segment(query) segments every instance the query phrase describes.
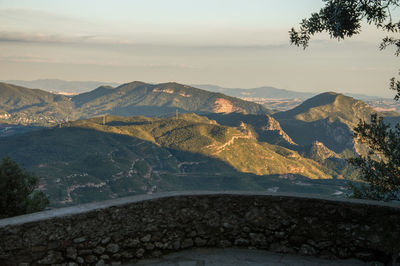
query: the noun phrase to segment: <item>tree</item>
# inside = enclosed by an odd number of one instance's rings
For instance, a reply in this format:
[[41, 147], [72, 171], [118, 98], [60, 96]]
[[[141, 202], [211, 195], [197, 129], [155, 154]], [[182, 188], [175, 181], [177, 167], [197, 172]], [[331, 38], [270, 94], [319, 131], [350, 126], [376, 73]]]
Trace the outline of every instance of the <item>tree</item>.
[[[300, 30], [298, 31], [293, 28], [289, 31], [291, 44], [298, 46], [302, 46], [304, 49], [308, 47], [311, 36], [317, 33], [326, 32], [334, 39], [341, 40], [347, 37], [351, 37], [361, 32], [362, 21], [366, 20], [368, 24], [373, 24], [378, 28], [388, 33], [395, 34], [400, 32], [400, 21], [394, 22], [392, 16], [392, 11], [396, 8], [400, 8], [400, 0], [324, 0], [325, 6], [318, 13], [314, 13], [307, 19], [303, 19], [300, 25]], [[395, 55], [400, 56], [400, 38], [392, 36], [387, 36], [382, 41], [380, 45], [381, 50], [393, 44], [396, 48]], [[397, 93], [395, 97], [396, 101], [400, 99], [400, 82], [393, 77], [390, 82], [390, 89], [395, 90]]]
[[39, 183], [39, 178], [30, 174], [24, 169], [20, 168], [16, 162], [7, 157], [4, 157], [0, 165], [0, 218], [10, 217], [43, 210], [49, 203], [47, 196], [41, 191], [35, 191]]
[[[368, 184], [357, 185], [351, 182], [349, 185], [353, 192], [353, 197], [387, 201], [400, 200], [400, 125], [396, 124], [395, 131], [388, 125], [384, 123], [383, 118], [373, 114], [370, 123], [361, 120], [354, 130], [354, 140], [366, 144], [370, 149], [366, 156], [359, 155], [358, 157], [349, 159], [348, 162], [360, 169], [360, 178]], [[326, 32], [334, 39], [341, 40], [360, 33], [363, 20], [390, 34], [396, 34], [400, 32], [400, 21], [394, 22], [392, 16], [392, 11], [400, 6], [400, 0], [324, 0], [325, 6], [317, 13], [313, 13], [310, 18], [302, 20], [299, 32], [293, 28], [289, 31], [291, 44], [307, 48], [311, 37], [317, 33]], [[396, 46], [395, 56], [400, 56], [400, 37], [386, 36], [379, 45], [381, 50], [392, 45]], [[396, 91], [395, 100], [400, 100], [400, 82], [392, 77], [389, 88]]]
[[365, 181], [368, 185], [362, 184], [360, 186], [350, 183], [349, 185], [353, 192], [353, 197], [387, 201], [397, 200], [400, 201], [400, 124], [396, 125], [395, 130], [391, 129], [390, 126], [385, 124], [382, 117], [378, 117], [377, 114], [371, 115], [371, 122], [360, 121], [358, 125], [354, 130], [354, 138], [358, 141], [367, 145], [370, 149], [366, 156], [360, 155], [358, 157], [347, 160], [361, 171], [361, 179]]

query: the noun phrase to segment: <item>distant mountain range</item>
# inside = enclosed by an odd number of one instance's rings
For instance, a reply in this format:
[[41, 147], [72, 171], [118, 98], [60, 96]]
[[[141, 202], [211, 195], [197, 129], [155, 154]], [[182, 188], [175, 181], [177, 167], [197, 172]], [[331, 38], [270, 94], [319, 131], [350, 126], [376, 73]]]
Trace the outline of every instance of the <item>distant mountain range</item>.
[[[359, 120], [367, 120], [377, 111], [364, 102], [345, 95], [332, 92], [323, 93], [299, 101], [296, 107], [286, 111], [274, 112], [259, 104], [216, 92], [212, 92], [177, 83], [152, 84], [137, 81], [116, 86], [101, 86], [91, 91], [72, 96], [60, 95], [37, 89], [32, 89], [0, 82], [0, 137], [0, 157], [8, 155], [34, 173], [42, 177], [40, 187], [50, 195], [53, 206], [62, 206], [123, 196], [161, 191], [201, 189], [208, 190], [225, 190], [230, 189], [317, 193], [329, 195], [340, 195], [346, 193], [344, 178], [357, 178], [357, 171], [347, 164], [345, 158], [367, 152], [364, 146], [354, 143], [352, 136], [352, 130]], [[255, 90], [255, 99], [267, 90], [275, 97], [282, 97], [290, 92], [271, 88]], [[384, 111], [378, 113], [392, 123], [400, 123], [400, 113]]]
[[[33, 89], [39, 89], [55, 93], [65, 93], [78, 94], [88, 92], [102, 86], [108, 87], [117, 87], [121, 85], [120, 83], [112, 82], [88, 81], [69, 81], [57, 79], [39, 79], [35, 80], [3, 80], [2, 82]], [[271, 87], [267, 86], [247, 89], [239, 88], [227, 88], [216, 85], [206, 84], [194, 84], [190, 86], [197, 88], [213, 92], [222, 93], [233, 97], [246, 98], [259, 98], [282, 99], [307, 99], [320, 93], [316, 92], [301, 92]], [[383, 99], [388, 100], [385, 98], [360, 94], [344, 93], [345, 95], [365, 101]]]
[[[260, 87], [247, 89], [239, 88], [225, 88], [220, 86], [207, 84], [194, 84], [191, 86], [198, 88], [207, 90], [226, 94], [230, 96], [242, 98], [258, 98], [281, 99], [301, 99], [305, 100], [321, 93], [315, 92], [301, 92], [271, 87]], [[344, 93], [344, 95], [352, 97], [364, 101], [372, 100], [387, 99], [381, 97], [375, 96], [371, 96], [362, 94]]]
[[119, 83], [111, 82], [86, 81], [68, 81], [57, 79], [39, 79], [37, 80], [33, 80], [29, 81], [23, 80], [4, 80], [3, 82], [34, 89], [39, 89], [51, 92], [58, 93], [66, 93], [77, 94], [90, 91], [97, 88], [101, 86], [110, 86], [115, 87], [120, 85]]
[[0, 83], [0, 122], [24, 124], [49, 125], [69, 120], [73, 120], [108, 114], [130, 116], [134, 115], [161, 116], [192, 112], [199, 113], [223, 113], [238, 112], [252, 114], [272, 113], [268, 109], [257, 103], [246, 101], [219, 93], [215, 93], [176, 83], [150, 84], [139, 82], [132, 82], [116, 87], [102, 86], [89, 92], [69, 97], [35, 89], [30, 89], [5, 83]]
[[69, 118], [67, 117], [76, 118], [74, 111], [74, 106], [70, 98], [62, 95], [54, 94], [38, 89], [30, 89], [5, 83], [0, 83], [0, 123], [21, 124], [28, 125], [32, 124], [41, 125], [51, 125], [64, 121]]
[[318, 93], [309, 93], [292, 91], [283, 89], [279, 89], [272, 87], [263, 87], [247, 89], [235, 88], [226, 88], [214, 85], [205, 85], [199, 84], [197, 85], [192, 85], [195, 87], [215, 92], [219, 92], [235, 97], [258, 98], [284, 99], [293, 99], [297, 98], [302, 99], [306, 99], [314, 96]]
[[100, 87], [90, 92], [81, 94], [73, 97], [72, 101], [79, 110], [83, 117], [88, 117], [101, 114], [111, 114], [127, 116], [134, 115], [140, 115], [155, 116], [172, 114], [177, 111], [181, 113], [193, 112], [198, 113], [226, 113], [237, 112], [251, 114], [257, 114], [270, 113], [270, 110], [258, 104], [219, 93], [215, 93], [176, 83], [150, 84], [136, 81], [124, 84], [116, 88], [106, 87]]

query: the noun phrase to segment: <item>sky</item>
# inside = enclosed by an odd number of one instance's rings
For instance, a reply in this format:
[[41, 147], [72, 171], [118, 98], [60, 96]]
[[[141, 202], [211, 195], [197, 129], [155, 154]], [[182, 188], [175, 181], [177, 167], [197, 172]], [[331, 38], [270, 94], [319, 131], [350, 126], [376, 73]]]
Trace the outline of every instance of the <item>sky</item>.
[[329, 91], [358, 93], [388, 97], [395, 95], [388, 88], [390, 78], [397, 75], [399, 68], [399, 57], [394, 56], [394, 49], [378, 50], [380, 39], [386, 35], [367, 24], [360, 36], [343, 41], [330, 40], [326, 35], [317, 35], [306, 50], [290, 45], [288, 31], [313, 12], [317, 12], [323, 5], [322, 0], [131, 0], [0, 0], [0, 80], [32, 80], [46, 78], [85, 81], [89, 80], [124, 83], [137, 80], [156, 83], [172, 81], [188, 84], [210, 84], [235, 88], [250, 88], [268, 86], [298, 91], [317, 92]]

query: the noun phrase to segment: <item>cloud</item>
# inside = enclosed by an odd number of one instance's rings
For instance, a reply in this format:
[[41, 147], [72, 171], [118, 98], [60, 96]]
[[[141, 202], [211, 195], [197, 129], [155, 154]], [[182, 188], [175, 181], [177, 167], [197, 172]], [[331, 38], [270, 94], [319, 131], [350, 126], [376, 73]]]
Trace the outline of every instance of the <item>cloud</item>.
[[11, 31], [21, 30], [26, 31], [32, 31], [41, 30], [54, 33], [58, 31], [69, 31], [71, 32], [76, 31], [81, 33], [88, 32], [101, 28], [101, 25], [88, 19], [60, 14], [39, 9], [21, 8], [0, 8], [0, 29], [7, 29]]
[[219, 50], [264, 50], [288, 48], [289, 44], [288, 43], [266, 44], [256, 44], [234, 43], [214, 43], [210, 42], [202, 43], [189, 43], [157, 40], [151, 41], [144, 40], [140, 41], [128, 40], [122, 40], [122, 37], [115, 38], [107, 37], [109, 38], [93, 35], [89, 35], [67, 36], [55, 34], [34, 33], [12, 32], [0, 31], [0, 42], [34, 43], [51, 44], [70, 44], [93, 45], [105, 45], [114, 46], [116, 45], [124, 47], [141, 48], [145, 48], [150, 49], [155, 48], [194, 49]]
[[67, 60], [64, 58], [53, 58], [27, 54], [25, 55], [0, 55], [0, 62], [26, 63], [37, 63], [56, 64], [79, 65], [92, 65], [110, 67], [125, 67], [134, 68], [157, 69], [202, 69], [199, 67], [194, 65], [181, 63], [151, 63], [133, 64], [129, 62], [122, 62], [118, 60], [107, 60], [83, 58], [71, 58]]
[[13, 62], [35, 63], [49, 63], [53, 61], [47, 58], [33, 55], [11, 55], [13, 56], [7, 55], [0, 55], [0, 61]]
[[8, 32], [2, 31], [0, 34], [0, 42], [14, 42], [37, 43], [88, 43], [95, 42], [96, 36], [91, 35], [75, 36], [64, 36], [53, 34], [33, 33], [12, 32]]

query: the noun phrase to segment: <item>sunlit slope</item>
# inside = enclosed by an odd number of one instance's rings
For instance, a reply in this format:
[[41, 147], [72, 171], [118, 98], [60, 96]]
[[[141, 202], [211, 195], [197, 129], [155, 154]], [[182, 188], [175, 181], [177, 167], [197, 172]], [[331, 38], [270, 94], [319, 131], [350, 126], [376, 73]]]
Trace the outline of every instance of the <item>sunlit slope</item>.
[[[285, 132], [292, 138], [294, 142], [303, 146], [308, 146], [317, 141], [321, 142], [330, 149], [336, 153], [340, 153], [347, 149], [351, 150], [355, 149], [352, 137], [352, 129], [356, 126], [360, 119], [368, 122], [372, 113], [377, 113], [374, 109], [364, 102], [344, 95], [332, 92], [320, 94], [307, 100], [297, 107], [287, 111], [274, 114], [273, 117], [278, 120]], [[387, 115], [384, 112], [379, 115]], [[397, 114], [393, 113], [392, 116]]]
[[[101, 200], [124, 196], [165, 191], [190, 190], [267, 190], [287, 192], [326, 193], [334, 193], [341, 185], [334, 180], [328, 179], [336, 174], [312, 160], [304, 158], [294, 151], [278, 146], [257, 141], [250, 131], [221, 125], [207, 118], [192, 114], [185, 114], [175, 118], [160, 119], [156, 118], [107, 116], [65, 123], [58, 127], [50, 128], [7, 137], [0, 138], [0, 157], [7, 155], [41, 178], [40, 186], [50, 197], [52, 206], [61, 206]], [[304, 182], [313, 182], [303, 186]]]
[[255, 114], [267, 113], [271, 112], [261, 105], [255, 103], [242, 100], [219, 93], [215, 93], [176, 83], [150, 84], [136, 81], [124, 84], [116, 88], [105, 87], [101, 87], [93, 91], [75, 96], [72, 100], [83, 117], [88, 117], [103, 114], [110, 114], [128, 116], [137, 115], [160, 116], [178, 111], [181, 112], [210, 113], [228, 113], [235, 112]]
[[38, 89], [31, 89], [0, 82], [0, 122], [4, 122], [24, 124], [39, 124], [43, 125], [50, 124], [54, 124], [63, 121], [68, 117], [73, 118], [73, 105], [68, 97], [54, 94]]
[[364, 102], [345, 95], [332, 92], [328, 92], [320, 94], [305, 101], [297, 107], [285, 112], [276, 113], [274, 117], [280, 120], [283, 119], [294, 119], [306, 122], [312, 122], [325, 119], [329, 119], [331, 121], [338, 120], [350, 126], [357, 124], [360, 119], [364, 120], [369, 119], [371, 114], [377, 112]]
[[214, 113], [210, 114], [205, 114], [209, 119], [216, 120], [219, 124], [232, 127], [236, 127], [243, 132], [247, 132], [249, 131], [260, 141], [269, 143], [291, 148], [295, 148], [297, 145], [282, 129], [278, 121], [268, 114], [258, 115], [236, 113], [224, 114], [219, 114]]
[[218, 124], [214, 121], [194, 114], [185, 114], [175, 118], [162, 119], [140, 118], [135, 117], [129, 118], [110, 116], [106, 117], [106, 124], [102, 126], [103, 118], [97, 118], [69, 123], [68, 127], [79, 127], [90, 128], [106, 132], [110, 132], [132, 136], [148, 141], [150, 141], [162, 147], [194, 153], [200, 154], [208, 157], [215, 158], [227, 163], [233, 167], [238, 171], [252, 173], [260, 175], [281, 174], [285, 174], [289, 173], [302, 175], [306, 177], [317, 179], [331, 178], [318, 164], [311, 160], [304, 158], [294, 151], [281, 147], [257, 141], [250, 131], [244, 132], [232, 127], [222, 126]]
[[71, 97], [51, 93], [36, 89], [30, 89], [5, 83], [0, 83], [0, 122], [30, 125], [53, 125], [72, 120], [88, 118], [100, 115], [109, 114], [126, 116], [141, 115], [164, 117], [176, 112], [183, 113], [193, 112], [201, 114], [206, 113], [233, 113], [260, 114], [271, 113], [268, 109], [258, 104], [246, 101], [219, 93], [215, 93], [176, 83], [150, 84], [139, 82], [130, 82], [115, 88], [107, 86], [102, 86], [92, 91]]

